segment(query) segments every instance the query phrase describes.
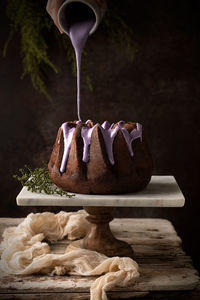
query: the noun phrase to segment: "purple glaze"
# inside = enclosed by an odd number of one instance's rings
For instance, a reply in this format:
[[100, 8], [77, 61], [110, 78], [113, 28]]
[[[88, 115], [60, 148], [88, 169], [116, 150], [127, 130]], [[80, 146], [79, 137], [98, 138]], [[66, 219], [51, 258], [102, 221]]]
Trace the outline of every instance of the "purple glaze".
[[64, 141], [64, 151], [62, 160], [60, 170], [61, 174], [62, 173], [65, 171], [69, 154], [69, 153], [71, 146], [73, 135], [75, 128], [75, 127], [70, 128], [68, 125], [68, 122], [64, 123], [63, 122], [62, 126]]
[[[72, 20], [72, 21], [69, 27], [69, 34], [72, 44], [74, 48], [76, 57], [77, 75], [77, 110], [78, 120], [81, 121], [80, 110], [80, 74], [81, 60], [82, 52], [86, 42], [89, 35], [90, 30], [91, 30], [95, 23], [95, 18], [89, 12], [88, 17], [86, 14], [86, 19], [83, 19], [83, 16], [80, 16], [80, 18]], [[76, 13], [75, 10], [74, 13]]]
[[136, 128], [134, 129], [129, 133], [126, 128], [121, 128], [121, 130], [126, 141], [129, 152], [132, 157], [134, 155], [132, 147], [132, 141], [138, 138], [142, 141], [142, 125], [138, 123], [136, 123]]
[[111, 164], [113, 165], [115, 162], [114, 163], [113, 147], [113, 143], [114, 139], [117, 134], [117, 133], [120, 128], [120, 127], [117, 123], [117, 125], [113, 130], [112, 128], [114, 124], [111, 124], [107, 121], [105, 121], [100, 127], [104, 140], [108, 157]]
[[95, 128], [95, 126], [91, 127], [93, 128], [88, 128], [88, 126], [84, 126], [84, 128], [83, 126], [81, 130], [81, 134], [83, 141], [84, 145], [83, 150], [83, 159], [82, 157], [83, 162], [87, 163], [89, 160], [89, 152], [91, 141], [92, 133]]
[[[113, 148], [113, 143], [116, 136], [119, 130], [121, 130], [123, 134], [125, 140], [130, 154], [132, 156], [134, 155], [132, 145], [133, 140], [139, 138], [142, 142], [142, 125], [136, 122], [136, 128], [129, 133], [127, 129], [122, 127], [126, 123], [123, 121], [119, 121], [115, 127], [116, 128], [112, 128], [114, 124], [110, 124], [107, 120], [101, 125], [97, 124], [92, 127], [88, 127], [89, 119], [81, 129], [81, 136], [83, 140], [83, 155], [82, 159], [86, 164], [90, 158], [89, 153], [93, 130], [94, 130], [96, 126], [99, 126], [104, 139], [107, 154], [109, 160], [112, 165], [116, 162], [114, 161]], [[62, 173], [65, 171], [70, 150], [72, 141], [73, 134], [76, 127], [70, 127], [67, 122], [62, 125], [63, 134], [64, 138], [64, 151], [60, 171]], [[77, 123], [78, 124], [82, 123], [79, 120]]]

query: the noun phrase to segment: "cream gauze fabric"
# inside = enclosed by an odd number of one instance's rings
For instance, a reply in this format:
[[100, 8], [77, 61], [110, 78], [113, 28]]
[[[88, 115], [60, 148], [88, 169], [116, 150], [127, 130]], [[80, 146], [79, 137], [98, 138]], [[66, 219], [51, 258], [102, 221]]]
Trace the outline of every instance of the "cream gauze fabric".
[[45, 239], [51, 241], [55, 241], [60, 240], [66, 237], [71, 240], [82, 237], [88, 232], [89, 224], [85, 218], [87, 215], [84, 210], [68, 213], [62, 211], [57, 214], [47, 212], [34, 214], [32, 213], [27, 216], [22, 223], [15, 227], [6, 228], [3, 234], [3, 241], [0, 245], [1, 260], [0, 265], [1, 270], [9, 274], [24, 275], [32, 274], [36, 273], [54, 275], [63, 275], [67, 274], [87, 276], [102, 275], [93, 282], [90, 290], [91, 296], [90, 300], [107, 300], [106, 292], [115, 286], [120, 286], [125, 287], [134, 284], [139, 277], [138, 268], [137, 263], [130, 258], [126, 257], [115, 257], [109, 258], [104, 255], [97, 252], [79, 248], [69, 245], [64, 254], [59, 254], [51, 253], [50, 246], [45, 242], [41, 242]]

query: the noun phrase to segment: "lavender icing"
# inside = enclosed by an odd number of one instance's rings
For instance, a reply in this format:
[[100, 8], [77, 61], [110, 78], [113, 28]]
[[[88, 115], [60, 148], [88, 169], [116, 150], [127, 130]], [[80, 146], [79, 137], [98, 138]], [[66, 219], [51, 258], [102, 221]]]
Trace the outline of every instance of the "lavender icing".
[[75, 127], [70, 128], [68, 125], [68, 123], [67, 122], [62, 125], [62, 126], [64, 141], [64, 151], [62, 160], [60, 170], [61, 174], [62, 173], [65, 171], [68, 158], [69, 154], [69, 153], [71, 146], [73, 135], [75, 128]]
[[80, 76], [81, 60], [82, 52], [88, 38], [90, 32], [94, 25], [96, 20], [95, 17], [93, 10], [88, 6], [83, 3], [74, 2], [69, 5], [69, 11], [70, 15], [66, 17], [69, 19], [69, 36], [70, 38], [75, 51], [76, 60], [77, 72], [77, 110], [78, 120], [81, 121], [80, 108]]
[[73, 46], [75, 50], [76, 59], [77, 71], [77, 112], [78, 118], [81, 122], [80, 109], [80, 76], [81, 58], [83, 49], [88, 37], [90, 31], [94, 25], [94, 20], [92, 19], [93, 20], [88, 20], [84, 22], [78, 23], [73, 24], [70, 28], [69, 33]]
[[[139, 137], [142, 142], [142, 125], [136, 122], [136, 128], [129, 133], [127, 129], [122, 126], [126, 123], [123, 121], [119, 121], [115, 127], [107, 121], [101, 124], [97, 124], [92, 127], [88, 127], [89, 119], [81, 129], [81, 136], [83, 140], [83, 154], [82, 161], [86, 163], [90, 160], [90, 147], [92, 136], [93, 131], [97, 125], [100, 129], [103, 136], [107, 154], [110, 164], [114, 165], [115, 162], [113, 152], [113, 143], [116, 136], [119, 130], [121, 130], [127, 145], [130, 155], [133, 156], [134, 154], [132, 147], [132, 142]], [[65, 122], [62, 126], [64, 141], [64, 151], [61, 164], [60, 171], [61, 173], [65, 172], [66, 167], [68, 159], [69, 153], [71, 147], [73, 134], [76, 127], [70, 127], [69, 122]], [[82, 123], [79, 120], [77, 123], [78, 124]]]

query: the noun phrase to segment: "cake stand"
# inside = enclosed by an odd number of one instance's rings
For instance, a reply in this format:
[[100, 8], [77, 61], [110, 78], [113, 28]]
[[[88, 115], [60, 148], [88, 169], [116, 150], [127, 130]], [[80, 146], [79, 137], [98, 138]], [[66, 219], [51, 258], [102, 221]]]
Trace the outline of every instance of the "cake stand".
[[180, 207], [184, 206], [185, 200], [183, 195], [174, 177], [172, 176], [153, 176], [148, 186], [142, 191], [135, 193], [112, 195], [97, 195], [75, 194], [75, 196], [71, 198], [65, 196], [53, 195], [48, 195], [40, 193], [35, 193], [28, 191], [26, 187], [23, 187], [17, 198], [17, 204], [20, 206], [82, 206], [88, 214], [87, 219], [90, 223], [90, 227], [88, 232], [84, 239], [73, 242], [75, 246], [96, 251], [104, 254], [109, 257], [116, 256], [128, 256], [132, 258], [134, 257], [133, 249], [128, 243], [119, 240], [114, 237], [110, 229], [109, 222], [113, 220], [112, 211], [114, 207]]

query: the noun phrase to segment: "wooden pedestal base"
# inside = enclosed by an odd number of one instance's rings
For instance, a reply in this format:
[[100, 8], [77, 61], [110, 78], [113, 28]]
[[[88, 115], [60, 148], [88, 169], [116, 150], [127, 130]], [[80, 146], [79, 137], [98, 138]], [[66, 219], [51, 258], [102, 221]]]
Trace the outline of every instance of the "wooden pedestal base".
[[134, 254], [131, 246], [127, 243], [119, 240], [114, 237], [110, 229], [109, 222], [113, 220], [111, 213], [114, 208], [108, 207], [83, 207], [89, 215], [87, 219], [91, 224], [88, 232], [84, 239], [74, 242], [73, 241], [73, 245], [78, 246], [78, 247], [95, 251], [102, 253], [109, 257], [116, 256], [124, 257], [129, 257], [133, 258]]

